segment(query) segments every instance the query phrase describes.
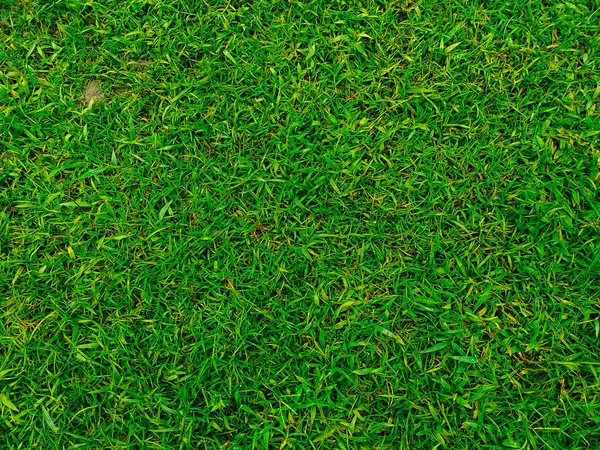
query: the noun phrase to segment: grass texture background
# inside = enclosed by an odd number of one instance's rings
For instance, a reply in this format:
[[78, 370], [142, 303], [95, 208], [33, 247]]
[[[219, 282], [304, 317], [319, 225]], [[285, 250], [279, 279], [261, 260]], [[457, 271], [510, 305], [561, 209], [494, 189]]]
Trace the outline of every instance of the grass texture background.
[[[332, 0], [328, 1], [0, 0], [0, 445], [3, 449], [248, 448], [353, 449], [582, 449], [600, 446], [600, 197], [599, 193], [600, 5], [595, 1]], [[91, 103], [81, 94], [91, 86], [102, 90]]]

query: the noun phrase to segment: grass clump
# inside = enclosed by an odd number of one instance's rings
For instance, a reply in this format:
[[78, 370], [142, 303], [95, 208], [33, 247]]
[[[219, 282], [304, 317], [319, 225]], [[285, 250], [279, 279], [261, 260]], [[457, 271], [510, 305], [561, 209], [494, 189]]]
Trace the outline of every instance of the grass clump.
[[600, 441], [599, 357], [600, 217], [599, 179], [600, 13], [595, 2], [490, 1], [480, 5], [453, 0], [417, 1], [239, 2], [140, 0], [127, 2], [4, 0], [0, 18], [0, 441], [2, 448], [287, 448], [344, 449], [403, 448], [595, 448]]

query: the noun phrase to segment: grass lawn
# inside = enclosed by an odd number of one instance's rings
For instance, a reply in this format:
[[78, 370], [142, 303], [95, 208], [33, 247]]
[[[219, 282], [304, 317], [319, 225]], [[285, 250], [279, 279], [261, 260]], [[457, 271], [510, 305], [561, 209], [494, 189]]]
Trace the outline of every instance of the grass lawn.
[[0, 449], [569, 449], [600, 448], [600, 5], [598, 1], [492, 0], [237, 1], [192, 0], [0, 0]]

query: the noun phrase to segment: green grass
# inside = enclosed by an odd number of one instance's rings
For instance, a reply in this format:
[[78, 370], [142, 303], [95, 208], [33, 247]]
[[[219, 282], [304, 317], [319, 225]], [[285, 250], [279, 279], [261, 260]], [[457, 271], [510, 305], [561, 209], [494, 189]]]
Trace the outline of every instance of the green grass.
[[[231, 449], [579, 449], [600, 447], [600, 11], [598, 1], [458, 0], [231, 2], [184, 0], [0, 0], [0, 447], [4, 449], [226, 448]], [[81, 94], [92, 80], [100, 81], [104, 98], [88, 108]]]

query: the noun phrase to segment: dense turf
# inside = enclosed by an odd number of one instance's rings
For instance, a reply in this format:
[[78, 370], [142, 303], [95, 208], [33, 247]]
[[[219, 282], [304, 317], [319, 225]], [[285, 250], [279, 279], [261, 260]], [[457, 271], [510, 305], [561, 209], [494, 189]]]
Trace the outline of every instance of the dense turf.
[[230, 448], [399, 449], [464, 448], [576, 449], [600, 447], [600, 171], [600, 5], [594, 1], [323, 1], [301, 2], [161, 0], [0, 0], [0, 447], [4, 449]]

